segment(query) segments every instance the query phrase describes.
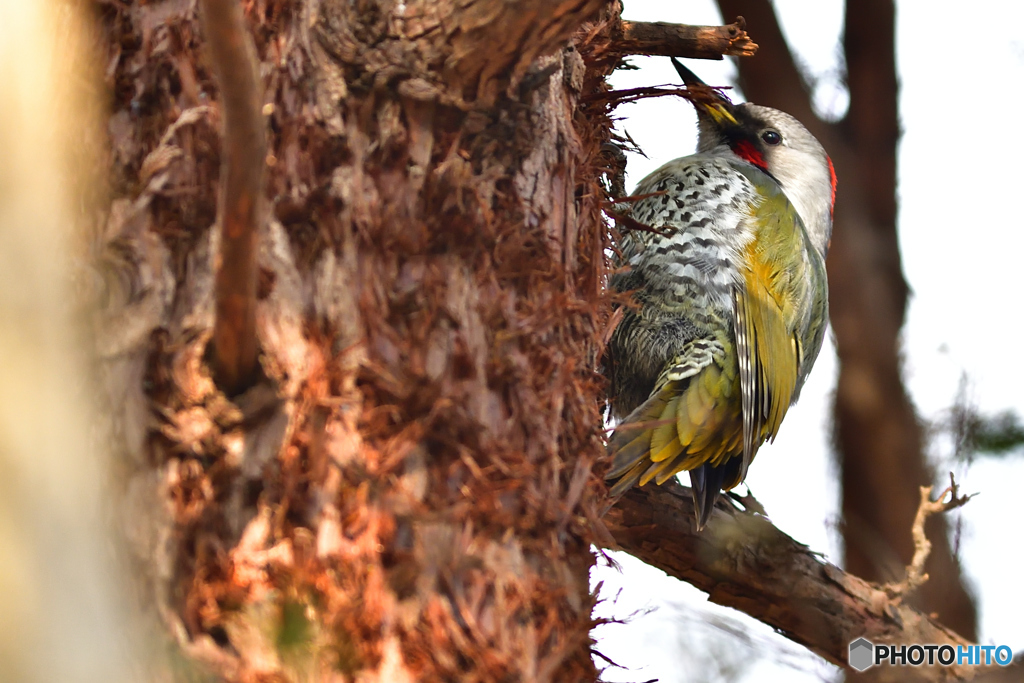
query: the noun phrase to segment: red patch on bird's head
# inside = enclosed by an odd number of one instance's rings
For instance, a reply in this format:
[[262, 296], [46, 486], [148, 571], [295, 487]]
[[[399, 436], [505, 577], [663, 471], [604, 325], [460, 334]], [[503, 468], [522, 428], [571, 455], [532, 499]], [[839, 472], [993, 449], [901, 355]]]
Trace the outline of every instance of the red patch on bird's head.
[[739, 140], [731, 143], [731, 149], [736, 155], [762, 170], [767, 172], [767, 166], [762, 154], [753, 143], [748, 140]]
[[830, 174], [831, 196], [830, 213], [834, 215], [834, 209], [837, 183], [837, 179], [833, 164], [830, 157], [826, 157]]

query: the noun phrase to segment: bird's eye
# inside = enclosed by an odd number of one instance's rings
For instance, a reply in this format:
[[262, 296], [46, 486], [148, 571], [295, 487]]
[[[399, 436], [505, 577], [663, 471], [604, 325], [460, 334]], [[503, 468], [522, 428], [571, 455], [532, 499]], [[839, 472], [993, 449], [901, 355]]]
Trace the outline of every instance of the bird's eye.
[[782, 141], [782, 136], [777, 132], [773, 130], [766, 130], [761, 134], [761, 138], [766, 144], [774, 146], [780, 144]]

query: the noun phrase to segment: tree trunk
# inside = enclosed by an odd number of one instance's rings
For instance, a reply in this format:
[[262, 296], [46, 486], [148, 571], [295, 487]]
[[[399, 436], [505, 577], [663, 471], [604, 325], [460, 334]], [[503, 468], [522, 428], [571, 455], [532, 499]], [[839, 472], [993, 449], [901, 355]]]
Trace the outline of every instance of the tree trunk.
[[517, 3], [458, 0], [257, 0], [244, 5], [258, 60], [269, 144], [265, 172], [267, 217], [260, 229], [257, 323], [261, 378], [241, 395], [225, 395], [209, 374], [210, 342], [213, 327], [223, 111], [195, 4], [186, 0], [100, 4], [110, 99], [109, 203], [96, 227], [97, 257], [107, 281], [107, 303], [96, 330], [113, 422], [110, 429], [124, 465], [122, 518], [152, 610], [186, 653], [228, 680], [412, 681], [591, 680], [591, 527], [602, 486], [591, 469], [603, 452], [596, 366], [608, 308], [602, 286], [607, 233], [601, 214], [599, 146], [611, 135], [603, 105], [588, 108], [586, 94], [603, 89], [606, 4], [600, 0], [526, 0]]

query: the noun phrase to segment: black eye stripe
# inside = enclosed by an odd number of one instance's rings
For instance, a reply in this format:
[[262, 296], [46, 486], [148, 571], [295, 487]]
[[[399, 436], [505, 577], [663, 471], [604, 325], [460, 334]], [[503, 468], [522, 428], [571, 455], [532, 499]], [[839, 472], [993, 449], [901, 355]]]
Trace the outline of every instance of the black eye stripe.
[[782, 141], [782, 137], [777, 131], [771, 130], [767, 130], [761, 133], [761, 138], [766, 144], [774, 146], [780, 144]]

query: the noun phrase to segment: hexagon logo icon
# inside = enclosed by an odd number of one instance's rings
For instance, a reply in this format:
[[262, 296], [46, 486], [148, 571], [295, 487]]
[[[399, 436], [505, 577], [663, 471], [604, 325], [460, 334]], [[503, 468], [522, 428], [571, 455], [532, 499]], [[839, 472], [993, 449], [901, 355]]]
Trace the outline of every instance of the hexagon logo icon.
[[850, 643], [848, 662], [851, 667], [861, 673], [873, 665], [873, 660], [874, 648], [873, 643], [862, 637]]

